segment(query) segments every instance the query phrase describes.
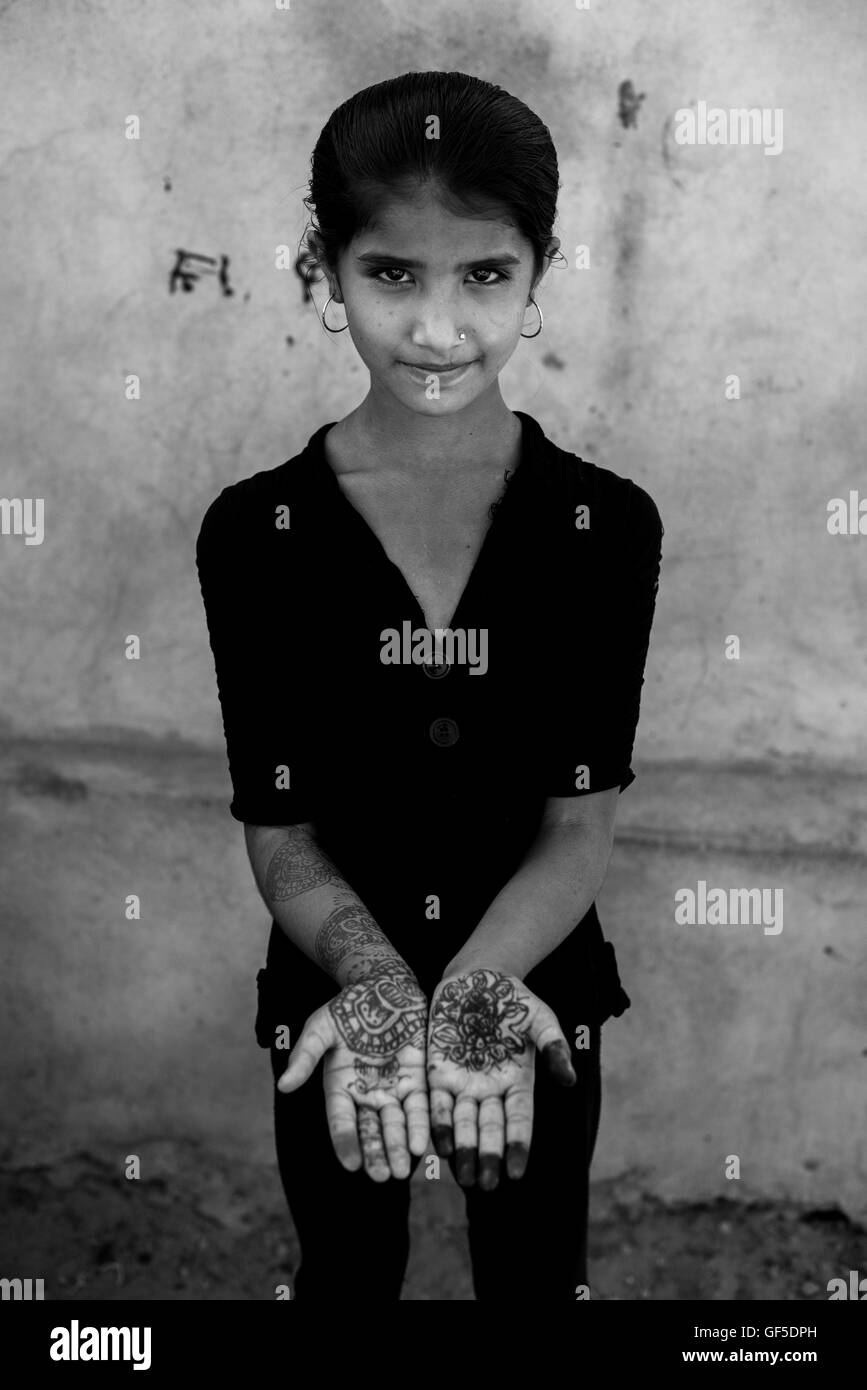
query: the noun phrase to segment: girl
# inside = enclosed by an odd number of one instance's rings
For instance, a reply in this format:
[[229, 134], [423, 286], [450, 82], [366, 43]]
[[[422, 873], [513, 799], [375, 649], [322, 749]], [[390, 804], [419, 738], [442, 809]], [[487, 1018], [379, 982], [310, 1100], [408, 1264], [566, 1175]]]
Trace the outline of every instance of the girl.
[[333, 113], [315, 145], [307, 209], [315, 216], [305, 253], [329, 282], [323, 321], [330, 333], [347, 331], [371, 378], [365, 399], [341, 420], [321, 425], [294, 459], [225, 488], [205, 513], [196, 554], [215, 663], [234, 795], [256, 881], [273, 919], [265, 970], [259, 971], [258, 1041], [272, 1053], [278, 1163], [302, 1252], [292, 1294], [300, 1299], [398, 1300], [408, 1256], [410, 1177], [424, 1154], [431, 1179], [444, 1158], [464, 1192], [476, 1299], [585, 1297], [588, 1175], [600, 1114], [600, 1025], [630, 1005], [593, 904], [608, 868], [618, 794], [635, 779], [630, 764], [660, 569], [662, 525], [653, 499], [638, 485], [556, 446], [531, 416], [507, 408], [497, 378], [522, 337], [538, 337], [544, 324], [535, 292], [560, 243], [552, 234], [559, 182], [555, 148], [540, 118], [501, 88], [462, 73], [410, 73], [357, 93]]

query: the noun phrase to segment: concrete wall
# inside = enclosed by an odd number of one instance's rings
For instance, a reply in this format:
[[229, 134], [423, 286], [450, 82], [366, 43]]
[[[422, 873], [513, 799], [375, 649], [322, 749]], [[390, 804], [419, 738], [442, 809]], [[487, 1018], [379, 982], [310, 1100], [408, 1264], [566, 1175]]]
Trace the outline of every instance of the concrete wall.
[[[299, 242], [310, 150], [331, 109], [356, 89], [411, 68], [463, 69], [503, 84], [547, 120], [560, 155], [562, 265], [544, 283], [545, 335], [521, 344], [502, 378], [508, 404], [533, 413], [553, 439], [645, 485], [665, 519], [664, 567], [635, 760], [640, 779], [620, 801], [618, 844], [599, 907], [634, 1008], [605, 1029], [606, 1103], [596, 1171], [668, 1197], [789, 1195], [866, 1214], [863, 910], [867, 749], [863, 537], [828, 535], [827, 501], [865, 485], [862, 334], [864, 255], [863, 61], [867, 11], [808, 0], [561, 4], [295, 3], [288, 11], [248, 0], [194, 6], [42, 3], [0, 6], [0, 86], [8, 99], [0, 139], [2, 495], [45, 499], [44, 543], [3, 535], [0, 700], [4, 953], [0, 1022], [11, 1162], [45, 1161], [78, 1146], [140, 1152], [150, 1138], [194, 1134], [270, 1156], [269, 1073], [252, 1040], [252, 1010], [267, 924], [233, 820], [214, 679], [194, 567], [193, 544], [204, 509], [222, 485], [294, 455], [320, 423], [343, 416], [364, 394], [367, 376], [348, 339], [324, 335], [293, 271], [274, 269], [274, 247]], [[703, 879], [711, 886], [783, 888], [785, 928], [676, 926], [673, 893]], [[696, 103], [784, 110], [784, 150], [677, 144], [675, 112]], [[229, 262], [227, 296], [213, 274], [168, 292], [177, 247]], [[124, 898], [142, 894], [143, 921], [125, 921]], [[741, 1183], [723, 1178], [727, 1154], [740, 1155]], [[128, 374], [141, 377], [141, 401], [124, 398]], [[142, 638], [142, 660], [124, 658], [130, 633]], [[575, 268], [577, 246], [590, 246], [591, 269]], [[728, 635], [740, 636], [740, 660], [725, 658]], [[140, 117], [140, 140], [124, 138], [128, 116]], [[729, 375], [740, 377], [740, 399], [726, 399]]]

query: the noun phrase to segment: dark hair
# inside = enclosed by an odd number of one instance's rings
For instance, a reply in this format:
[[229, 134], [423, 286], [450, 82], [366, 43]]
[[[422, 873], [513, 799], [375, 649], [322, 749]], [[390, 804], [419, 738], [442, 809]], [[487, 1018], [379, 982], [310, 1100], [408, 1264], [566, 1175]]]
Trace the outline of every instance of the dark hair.
[[[500, 87], [462, 72], [410, 72], [365, 88], [337, 107], [322, 130], [312, 155], [308, 196], [303, 201], [313, 218], [312, 227], [320, 238], [325, 262], [331, 270], [356, 233], [375, 222], [377, 204], [385, 195], [408, 194], [427, 182], [435, 185], [437, 194], [452, 211], [479, 216], [498, 216], [510, 222], [534, 245], [534, 283], [543, 272], [546, 245], [552, 234], [559, 184], [557, 158], [550, 132], [534, 111]], [[439, 138], [426, 138], [431, 115], [439, 119]]]

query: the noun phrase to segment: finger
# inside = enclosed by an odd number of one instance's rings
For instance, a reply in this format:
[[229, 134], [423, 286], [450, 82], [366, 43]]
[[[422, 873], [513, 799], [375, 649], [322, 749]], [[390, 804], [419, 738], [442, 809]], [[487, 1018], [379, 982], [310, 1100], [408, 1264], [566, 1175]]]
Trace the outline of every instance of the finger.
[[425, 1091], [417, 1091], [408, 1095], [403, 1102], [408, 1131], [408, 1146], [411, 1154], [421, 1156], [427, 1152], [431, 1137], [427, 1096]]
[[504, 1144], [505, 1124], [503, 1105], [501, 1097], [486, 1097], [480, 1104], [478, 1118], [479, 1142], [479, 1166], [478, 1177], [479, 1187], [484, 1190], [493, 1190], [498, 1184]]
[[454, 1107], [454, 1128], [456, 1175], [458, 1183], [463, 1187], [473, 1186], [476, 1180], [478, 1140], [478, 1102], [472, 1097], [463, 1095], [458, 1098]]
[[284, 1093], [292, 1092], [307, 1080], [323, 1056], [333, 1045], [335, 1040], [332, 1020], [327, 1008], [322, 1008], [312, 1015], [305, 1024], [297, 1043], [290, 1053], [286, 1068], [277, 1081], [277, 1088]]
[[379, 1117], [384, 1144], [392, 1176], [399, 1178], [406, 1178], [410, 1171], [410, 1158], [407, 1146], [407, 1131], [405, 1115], [401, 1104], [396, 1100], [383, 1106], [379, 1112]]
[[531, 1039], [537, 1049], [542, 1053], [545, 1064], [552, 1075], [562, 1084], [572, 1086], [578, 1081], [571, 1063], [569, 1044], [553, 1011], [540, 1000], [530, 1032]]
[[450, 1093], [442, 1089], [436, 1088], [430, 1091], [430, 1113], [431, 1133], [436, 1153], [441, 1157], [450, 1158], [454, 1152], [453, 1113], [454, 1109], [454, 1098]]
[[362, 1154], [358, 1139], [356, 1106], [351, 1097], [344, 1092], [337, 1089], [329, 1091], [326, 1076], [325, 1101], [326, 1114], [333, 1147], [339, 1162], [348, 1171], [356, 1171], [362, 1166]]
[[532, 1134], [533, 1112], [533, 1093], [531, 1088], [511, 1092], [505, 1099], [506, 1145], [506, 1171], [510, 1179], [518, 1179], [522, 1177], [527, 1165]]
[[359, 1106], [357, 1112], [358, 1133], [360, 1139], [364, 1166], [369, 1176], [376, 1182], [387, 1181], [390, 1176], [390, 1170], [385, 1150], [377, 1111], [368, 1106]]

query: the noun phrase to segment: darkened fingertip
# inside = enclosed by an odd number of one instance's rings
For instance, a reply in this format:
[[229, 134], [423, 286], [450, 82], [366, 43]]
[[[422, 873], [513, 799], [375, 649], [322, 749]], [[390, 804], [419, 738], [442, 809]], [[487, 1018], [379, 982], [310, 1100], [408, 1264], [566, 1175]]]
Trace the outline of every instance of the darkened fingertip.
[[457, 1182], [463, 1187], [470, 1187], [474, 1185], [476, 1180], [477, 1150], [470, 1148], [458, 1148], [455, 1160]]
[[518, 1179], [522, 1177], [526, 1168], [529, 1154], [527, 1147], [521, 1143], [509, 1143], [506, 1149], [506, 1168], [509, 1179]]
[[488, 1191], [494, 1190], [498, 1185], [500, 1173], [500, 1159], [498, 1155], [486, 1155], [481, 1156], [479, 1164], [478, 1186], [483, 1190]]
[[438, 1125], [431, 1128], [432, 1143], [438, 1156], [448, 1158], [454, 1153], [454, 1140], [453, 1131], [449, 1126]]

